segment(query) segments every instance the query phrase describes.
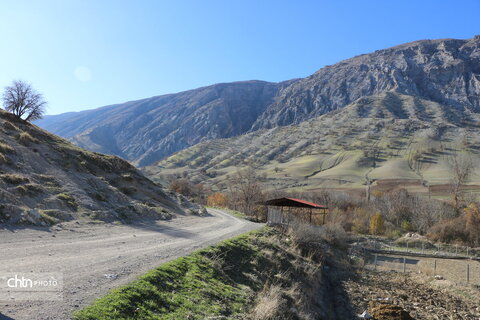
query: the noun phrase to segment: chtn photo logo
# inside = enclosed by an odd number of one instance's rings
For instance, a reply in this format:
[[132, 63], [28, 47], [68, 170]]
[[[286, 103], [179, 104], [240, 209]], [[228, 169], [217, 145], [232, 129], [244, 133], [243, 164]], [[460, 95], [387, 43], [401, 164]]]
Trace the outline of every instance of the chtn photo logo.
[[33, 280], [29, 278], [15, 274], [15, 276], [11, 278], [7, 279], [7, 286], [10, 288], [25, 288], [42, 287], [54, 287], [58, 286], [58, 280], [54, 279], [44, 280]]
[[0, 301], [15, 301], [38, 300], [48, 300], [57, 301], [63, 299], [63, 275], [60, 273], [35, 273], [31, 272], [27, 273], [17, 272], [0, 272]]

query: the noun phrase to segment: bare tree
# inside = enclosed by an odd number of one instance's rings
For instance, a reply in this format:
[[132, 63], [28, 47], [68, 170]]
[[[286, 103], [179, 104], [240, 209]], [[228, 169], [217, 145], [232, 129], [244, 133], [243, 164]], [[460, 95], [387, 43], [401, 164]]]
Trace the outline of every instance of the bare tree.
[[237, 171], [230, 180], [230, 187], [229, 185], [231, 199], [237, 203], [244, 213], [248, 215], [253, 215], [255, 206], [259, 201], [263, 200], [262, 188], [260, 182], [260, 177], [257, 176], [255, 171], [252, 167], [248, 167], [245, 169]]
[[21, 80], [15, 80], [11, 86], [6, 87], [3, 96], [3, 103], [5, 110], [26, 121], [34, 121], [42, 118], [45, 112], [46, 102], [41, 94], [34, 90], [31, 85]]
[[455, 152], [449, 159], [449, 163], [451, 175], [450, 179], [452, 195], [453, 195], [455, 208], [459, 209], [459, 205], [461, 194], [461, 186], [467, 183], [471, 176], [473, 172], [473, 163], [470, 157], [463, 155], [459, 155]]

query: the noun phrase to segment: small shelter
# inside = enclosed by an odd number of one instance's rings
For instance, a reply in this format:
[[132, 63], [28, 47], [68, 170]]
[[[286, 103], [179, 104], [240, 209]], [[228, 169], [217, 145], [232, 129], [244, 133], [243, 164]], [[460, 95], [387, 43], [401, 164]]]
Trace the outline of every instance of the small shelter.
[[291, 198], [280, 198], [266, 201], [265, 204], [268, 208], [267, 219], [267, 223], [271, 225], [279, 225], [288, 224], [294, 221], [299, 221], [317, 225], [325, 223], [325, 216], [326, 216], [328, 207], [326, 206], [299, 199]]

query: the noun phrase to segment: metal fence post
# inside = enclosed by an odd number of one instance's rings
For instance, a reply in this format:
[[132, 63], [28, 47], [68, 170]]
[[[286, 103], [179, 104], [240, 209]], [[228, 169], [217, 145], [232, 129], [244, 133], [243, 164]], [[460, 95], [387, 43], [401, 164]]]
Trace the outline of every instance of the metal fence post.
[[467, 264], [466, 275], [466, 279], [468, 281], [466, 281], [468, 285], [470, 279], [469, 278], [469, 264]]
[[403, 257], [403, 273], [407, 272], [406, 271], [406, 259], [407, 258]]
[[435, 258], [434, 263], [434, 277], [437, 273], [437, 261]]
[[377, 254], [375, 254], [374, 269], [376, 272], [377, 268]]

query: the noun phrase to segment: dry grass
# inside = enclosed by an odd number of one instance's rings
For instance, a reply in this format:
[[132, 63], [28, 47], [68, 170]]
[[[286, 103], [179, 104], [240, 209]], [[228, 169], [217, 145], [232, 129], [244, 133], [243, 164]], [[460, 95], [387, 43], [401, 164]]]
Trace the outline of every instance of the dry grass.
[[9, 121], [5, 121], [3, 125], [3, 128], [9, 130], [15, 131], [19, 131], [20, 129], [10, 122]]
[[0, 164], [4, 164], [9, 163], [9, 160], [4, 154], [0, 153]]
[[30, 143], [34, 143], [38, 142], [38, 140], [34, 138], [27, 132], [21, 132], [20, 134], [16, 136], [17, 141], [22, 144], [26, 146], [30, 144]]
[[0, 142], [0, 152], [6, 154], [10, 153], [14, 153], [15, 152], [14, 148], [7, 144], [3, 142]]
[[261, 292], [259, 296], [257, 305], [255, 307], [252, 312], [251, 317], [252, 320], [271, 320], [280, 319], [286, 314], [284, 309], [287, 304], [286, 300], [283, 296], [283, 289], [278, 285], [273, 285]]
[[344, 247], [347, 239], [347, 235], [345, 231], [340, 224], [326, 224], [322, 226], [314, 226], [299, 222], [297, 222], [290, 225], [289, 233], [295, 243], [299, 244], [306, 243], [326, 243], [331, 244], [337, 246]]
[[0, 177], [4, 182], [12, 184], [16, 184], [25, 183], [29, 181], [30, 180], [26, 177], [22, 175], [16, 174], [1, 174]]
[[43, 192], [44, 190], [42, 186], [38, 184], [34, 183], [29, 183], [19, 186], [18, 186], [14, 189], [18, 192], [23, 195], [35, 195]]

